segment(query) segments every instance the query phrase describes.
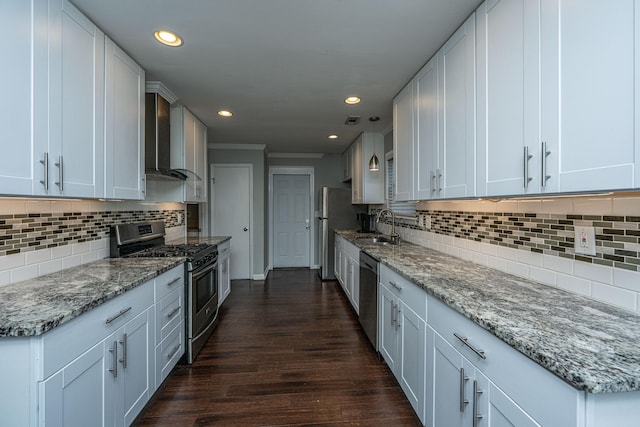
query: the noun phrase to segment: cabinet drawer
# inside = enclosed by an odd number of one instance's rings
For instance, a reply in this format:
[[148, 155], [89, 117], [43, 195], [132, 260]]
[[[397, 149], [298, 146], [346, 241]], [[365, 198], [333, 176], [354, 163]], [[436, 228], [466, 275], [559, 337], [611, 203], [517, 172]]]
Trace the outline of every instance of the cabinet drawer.
[[[435, 298], [429, 295], [428, 324], [467, 359], [484, 373], [490, 380], [536, 420], [540, 425], [576, 425], [578, 411], [576, 406], [580, 392], [492, 334]], [[469, 344], [475, 348], [484, 351], [486, 359], [483, 359], [460, 340], [454, 336], [454, 333], [467, 339]]]
[[163, 382], [184, 353], [184, 323], [182, 320], [156, 348], [156, 389]]
[[162, 274], [155, 279], [155, 301], [157, 302], [162, 300], [167, 295], [178, 288], [183, 289], [185, 277], [185, 265], [180, 265]]
[[427, 294], [424, 290], [382, 264], [379, 265], [380, 281], [384, 285], [406, 305], [412, 309], [421, 319], [426, 320], [427, 314]]
[[176, 289], [160, 301], [156, 306], [156, 342], [159, 342], [167, 336], [184, 317], [184, 293], [182, 289]]
[[218, 258], [222, 258], [229, 255], [230, 253], [230, 241], [228, 240], [224, 242], [217, 245], [218, 253]]
[[153, 281], [149, 281], [105, 303], [42, 335], [42, 347], [40, 351], [47, 357], [42, 357], [43, 369], [42, 379], [46, 378], [91, 347], [104, 339], [125, 323], [153, 305]]

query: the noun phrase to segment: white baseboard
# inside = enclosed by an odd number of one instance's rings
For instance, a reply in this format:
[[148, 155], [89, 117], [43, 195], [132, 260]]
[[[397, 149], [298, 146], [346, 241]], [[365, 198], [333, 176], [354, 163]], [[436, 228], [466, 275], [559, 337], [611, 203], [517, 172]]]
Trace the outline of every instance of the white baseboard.
[[268, 274], [271, 269], [271, 266], [267, 266], [263, 274], [255, 274], [252, 276], [252, 280], [264, 280], [267, 278]]

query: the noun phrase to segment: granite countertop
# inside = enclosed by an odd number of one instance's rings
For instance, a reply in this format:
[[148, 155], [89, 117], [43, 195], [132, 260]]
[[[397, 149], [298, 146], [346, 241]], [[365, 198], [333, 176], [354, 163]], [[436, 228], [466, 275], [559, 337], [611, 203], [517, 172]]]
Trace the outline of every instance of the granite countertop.
[[208, 236], [204, 237], [187, 237], [176, 239], [166, 242], [166, 244], [207, 244], [218, 245], [223, 243], [232, 238], [229, 236]]
[[377, 245], [356, 239], [361, 233], [349, 231], [337, 231], [345, 238], [384, 264], [505, 342], [577, 389], [592, 393], [640, 391], [640, 316], [604, 303], [469, 262], [440, 252], [406, 242], [397, 245]]
[[42, 334], [119, 295], [185, 262], [185, 257], [165, 257], [163, 258], [109, 258], [85, 264], [22, 282], [0, 287], [0, 337], [32, 336]]

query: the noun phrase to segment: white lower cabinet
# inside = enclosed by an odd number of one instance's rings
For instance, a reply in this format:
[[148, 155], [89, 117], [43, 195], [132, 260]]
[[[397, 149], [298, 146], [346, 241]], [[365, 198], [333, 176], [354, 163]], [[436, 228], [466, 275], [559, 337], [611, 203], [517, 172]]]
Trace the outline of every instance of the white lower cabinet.
[[0, 339], [0, 352], [4, 361], [16, 363], [20, 361], [20, 370], [8, 366], [0, 367], [0, 376], [5, 384], [16, 384], [17, 393], [6, 393], [0, 386], [1, 408], [0, 424], [29, 426], [44, 425], [72, 427], [77, 426], [126, 426], [130, 425], [184, 353], [184, 266], [180, 265], [150, 281], [146, 282], [42, 335], [30, 337], [8, 337]]
[[357, 315], [359, 312], [359, 258], [360, 251], [359, 248], [342, 237], [336, 234], [334, 246], [334, 271], [336, 278], [342, 287], [353, 308]]
[[227, 298], [231, 291], [230, 286], [230, 242], [228, 239], [226, 242], [222, 243], [217, 246], [218, 252], [218, 262], [219, 294], [219, 302], [218, 306], [221, 306], [225, 299]]
[[379, 303], [378, 313], [379, 319], [379, 351], [393, 373], [421, 421], [425, 423], [426, 347], [426, 331], [427, 297], [424, 291], [384, 266], [380, 264]]

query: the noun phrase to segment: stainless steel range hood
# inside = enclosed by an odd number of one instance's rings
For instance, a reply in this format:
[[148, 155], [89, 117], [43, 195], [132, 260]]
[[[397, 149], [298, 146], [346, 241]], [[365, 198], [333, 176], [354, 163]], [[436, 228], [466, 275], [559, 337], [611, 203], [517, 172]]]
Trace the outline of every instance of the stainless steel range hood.
[[146, 167], [145, 172], [148, 180], [185, 180], [189, 177], [180, 170], [170, 168], [171, 159], [170, 140], [170, 103], [158, 93], [146, 93], [145, 102], [145, 163]]

